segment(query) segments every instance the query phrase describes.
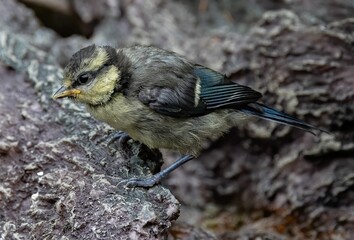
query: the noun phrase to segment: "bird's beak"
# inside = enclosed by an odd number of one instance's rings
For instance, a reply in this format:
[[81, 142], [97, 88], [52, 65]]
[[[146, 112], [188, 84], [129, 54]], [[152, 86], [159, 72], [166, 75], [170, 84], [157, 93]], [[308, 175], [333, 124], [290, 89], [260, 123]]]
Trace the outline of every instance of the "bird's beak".
[[52, 96], [53, 99], [57, 99], [67, 97], [74, 96], [81, 93], [81, 91], [77, 89], [68, 89], [64, 86], [62, 86], [62, 87], [58, 89], [56, 93]]

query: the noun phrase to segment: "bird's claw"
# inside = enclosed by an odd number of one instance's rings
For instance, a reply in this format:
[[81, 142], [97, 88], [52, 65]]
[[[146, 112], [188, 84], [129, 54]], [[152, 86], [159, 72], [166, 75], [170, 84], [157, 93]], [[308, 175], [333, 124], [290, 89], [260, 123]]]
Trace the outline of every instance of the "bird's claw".
[[128, 142], [131, 138], [128, 134], [122, 131], [118, 131], [112, 136], [108, 139], [106, 146], [108, 146], [109, 147], [113, 142], [118, 140], [118, 144], [121, 151], [125, 156], [129, 156], [129, 147]]
[[153, 177], [145, 178], [132, 178], [120, 181], [118, 185], [123, 185], [130, 188], [141, 187], [149, 188], [157, 184], [162, 179], [160, 179], [155, 176], [151, 176]]
[[108, 140], [107, 146], [111, 145], [114, 141], [118, 140], [120, 146], [122, 147], [127, 144], [127, 140], [128, 141], [131, 139], [129, 135], [126, 133], [122, 131], [120, 131], [116, 133]]

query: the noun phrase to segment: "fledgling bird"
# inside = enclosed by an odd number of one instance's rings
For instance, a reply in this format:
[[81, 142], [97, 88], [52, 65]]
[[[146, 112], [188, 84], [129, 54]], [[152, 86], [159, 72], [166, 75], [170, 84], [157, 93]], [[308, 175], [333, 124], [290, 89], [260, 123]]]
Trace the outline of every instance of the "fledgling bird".
[[151, 187], [157, 183], [169, 173], [186, 162], [198, 156], [202, 148], [202, 142], [211, 137], [218, 137], [225, 133], [232, 127], [237, 126], [240, 119], [246, 116], [254, 116], [299, 128], [313, 133], [319, 129], [296, 118], [258, 102], [262, 95], [249, 87], [232, 82], [224, 75], [206, 67], [196, 64], [173, 52], [149, 46], [137, 46], [118, 49], [108, 46], [99, 46], [91, 45], [75, 53], [64, 70], [63, 86], [54, 94], [53, 99], [68, 97], [85, 104], [89, 113], [95, 118], [107, 123], [115, 129], [125, 132], [133, 139], [145, 144], [151, 148], [163, 148], [176, 150], [185, 155], [164, 170], [148, 178], [136, 178], [123, 181], [129, 186]]

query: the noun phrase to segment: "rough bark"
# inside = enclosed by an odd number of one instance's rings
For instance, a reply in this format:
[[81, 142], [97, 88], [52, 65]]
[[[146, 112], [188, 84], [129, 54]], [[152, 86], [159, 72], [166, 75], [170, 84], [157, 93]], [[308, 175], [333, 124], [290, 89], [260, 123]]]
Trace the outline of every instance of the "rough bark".
[[[43, 27], [30, 9], [12, 0], [4, 0], [0, 10], [0, 81], [2, 86], [0, 90], [0, 238], [69, 239], [162, 239], [351, 239], [354, 234], [354, 94], [353, 41], [354, 20], [350, 18], [354, 5], [348, 1], [250, 1], [225, 1], [221, 4], [210, 1], [199, 1], [198, 7], [187, 1], [104, 1], [99, 5], [94, 1], [85, 5], [79, 0], [58, 10], [74, 14], [86, 28], [92, 28], [93, 34], [89, 39], [79, 36], [63, 38], [51, 30]], [[120, 46], [135, 44], [150, 44], [176, 51], [199, 63], [226, 73], [235, 81], [252, 86], [264, 94], [263, 101], [330, 132], [320, 134], [316, 137], [298, 130], [263, 121], [254, 120], [239, 127], [223, 138], [205, 144], [206, 148], [201, 157], [174, 172], [163, 184], [168, 187], [157, 186], [151, 189], [127, 189], [116, 186], [120, 180], [129, 176], [145, 175], [158, 170], [161, 164], [160, 153], [149, 151], [138, 143], [131, 142], [123, 155], [118, 145], [107, 145], [112, 129], [94, 120], [80, 107], [69, 101], [53, 102], [50, 97], [60, 83], [61, 69], [73, 52], [92, 42]], [[164, 160], [168, 164], [177, 156], [164, 151]], [[48, 1], [46, 7], [54, 12], [57, 7]], [[248, 14], [239, 15], [242, 9]]]

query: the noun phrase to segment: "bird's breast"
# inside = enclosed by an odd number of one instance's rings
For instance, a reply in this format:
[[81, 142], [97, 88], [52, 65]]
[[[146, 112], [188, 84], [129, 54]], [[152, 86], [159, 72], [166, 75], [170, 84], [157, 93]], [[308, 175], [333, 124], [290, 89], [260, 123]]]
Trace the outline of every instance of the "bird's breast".
[[118, 130], [126, 131], [132, 128], [137, 123], [139, 116], [139, 112], [143, 111], [144, 106], [138, 101], [131, 100], [127, 98], [120, 93], [107, 103], [103, 105], [93, 106], [88, 106], [87, 109], [93, 117], [108, 124], [112, 127]]

